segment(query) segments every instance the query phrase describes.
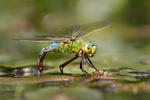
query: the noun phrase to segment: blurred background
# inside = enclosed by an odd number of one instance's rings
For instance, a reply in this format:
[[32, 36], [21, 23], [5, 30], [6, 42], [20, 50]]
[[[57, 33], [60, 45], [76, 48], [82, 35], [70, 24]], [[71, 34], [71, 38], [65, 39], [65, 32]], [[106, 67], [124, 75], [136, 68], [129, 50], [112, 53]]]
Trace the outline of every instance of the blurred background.
[[[150, 0], [0, 0], [0, 93], [1, 99], [6, 100], [6, 99], [10, 100], [43, 100], [43, 98], [46, 100], [92, 100], [90, 99], [99, 100], [108, 100], [112, 99], [117, 100], [140, 100], [149, 98], [150, 90], [150, 76], [149, 78], [150, 70]], [[32, 71], [34, 75], [36, 71], [37, 56], [39, 55], [41, 49], [49, 45], [49, 43], [44, 43], [24, 42], [11, 40], [15, 38], [33, 38], [34, 35], [48, 33], [52, 30], [56, 30], [76, 24], [83, 24], [95, 22], [107, 22], [110, 21], [110, 26], [102, 30], [90, 34], [82, 39], [87, 40], [97, 45], [98, 50], [95, 55], [91, 59], [94, 65], [100, 70], [105, 70], [113, 73], [117, 76], [112, 76], [108, 77], [104, 76], [94, 76], [84, 77], [79, 67], [80, 58], [67, 66], [64, 70], [65, 75], [61, 76], [58, 66], [74, 56], [71, 55], [52, 53], [47, 54], [44, 60], [44, 65], [49, 67], [44, 70], [44, 75], [40, 77], [32, 76]], [[88, 73], [92, 73], [93, 69], [89, 67], [85, 64], [85, 69]], [[31, 70], [29, 73], [20, 75], [20, 72], [26, 70]]]
[[[89, 35], [83, 39], [91, 41], [98, 46], [98, 51], [93, 59], [99, 67], [101, 64], [104, 68], [114, 67], [118, 66], [119, 67], [125, 66], [131, 63], [136, 63], [143, 59], [149, 59], [149, 53], [150, 47], [149, 43], [150, 31], [150, 1], [146, 0], [147, 1], [139, 0], [60, 0], [20, 0], [1, 0], [0, 3], [0, 59], [0, 63], [6, 65], [21, 65], [36, 64], [36, 60], [37, 56], [42, 48], [50, 44], [48, 43], [34, 43], [15, 41], [9, 39], [16, 38], [21, 38], [27, 35], [30, 39], [35, 34], [48, 33], [52, 29], [57, 29], [75, 24], [81, 24], [94, 22], [99, 21], [103, 22], [108, 21], [110, 22], [111, 26], [105, 29], [95, 33]], [[51, 64], [55, 66], [59, 66], [59, 61], [65, 58], [67, 59], [71, 57], [65, 54], [61, 54], [49, 53], [45, 60], [45, 64]]]

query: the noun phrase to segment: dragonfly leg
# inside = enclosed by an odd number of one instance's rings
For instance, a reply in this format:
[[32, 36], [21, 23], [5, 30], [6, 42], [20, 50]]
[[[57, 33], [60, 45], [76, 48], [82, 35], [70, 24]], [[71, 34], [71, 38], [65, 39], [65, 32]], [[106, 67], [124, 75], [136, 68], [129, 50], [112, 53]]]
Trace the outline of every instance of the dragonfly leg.
[[61, 73], [61, 74], [65, 74], [63, 72], [63, 68], [68, 64], [72, 62], [74, 60], [78, 58], [78, 56], [76, 56], [71, 59], [67, 61], [59, 66]]
[[87, 63], [98, 72], [100, 71], [94, 66], [92, 62], [86, 54], [84, 55], [86, 56], [84, 56]]
[[84, 70], [83, 66], [84, 64], [84, 59], [83, 50], [82, 53], [81, 58], [80, 67], [81, 71], [85, 74], [89, 74]]

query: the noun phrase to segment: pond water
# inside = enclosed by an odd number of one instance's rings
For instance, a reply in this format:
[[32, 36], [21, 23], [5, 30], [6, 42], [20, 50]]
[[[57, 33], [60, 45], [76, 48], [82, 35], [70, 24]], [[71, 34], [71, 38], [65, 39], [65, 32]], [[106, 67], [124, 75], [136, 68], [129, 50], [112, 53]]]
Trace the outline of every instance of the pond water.
[[[65, 75], [61, 75], [58, 66], [65, 61], [71, 57], [69, 55], [52, 53], [47, 55], [45, 59], [44, 65], [44, 72], [42, 76], [37, 76], [36, 73], [37, 72], [36, 65], [36, 58], [39, 53], [40, 49], [49, 44], [45, 44], [17, 43], [19, 42], [13, 44], [9, 41], [5, 41], [7, 36], [3, 36], [1, 40], [2, 47], [0, 57], [0, 95], [2, 100], [44, 100], [93, 100], [111, 100], [137, 100], [146, 99], [150, 98], [150, 51], [149, 38], [132, 38], [135, 36], [126, 37], [126, 35], [122, 33], [123, 28], [114, 27], [100, 32], [101, 34], [94, 33], [94, 34], [90, 36], [85, 38], [85, 40], [89, 40], [93, 42], [98, 46], [98, 50], [95, 56], [91, 59], [97, 68], [101, 70], [101, 75], [98, 74], [86, 64], [84, 69], [88, 71], [89, 75], [83, 75], [79, 67], [79, 59], [65, 67], [64, 70]], [[132, 31], [134, 33], [136, 29]]]
[[[14, 100], [12, 99], [35, 100], [42, 100], [43, 98], [46, 100], [77, 100], [85, 100], [83, 99], [92, 100], [90, 99], [98, 100], [103, 99], [108, 100], [113, 98], [114, 100], [119, 99], [131, 99], [140, 100], [140, 98], [148, 98], [149, 96], [148, 94], [150, 89], [150, 85], [149, 82], [150, 78], [149, 76], [150, 72], [140, 72], [130, 68], [125, 67], [127, 68], [123, 68], [109, 71], [109, 72], [106, 77], [106, 75], [93, 74], [86, 75], [88, 76], [78, 74], [74, 75], [75, 74], [68, 74], [62, 75], [59, 73], [45, 73], [41, 76], [37, 76], [36, 74], [31, 71], [32, 72], [26, 72], [14, 73], [14, 71], [21, 71], [21, 68], [17, 68], [13, 70], [9, 74], [3, 73], [1, 73], [0, 80], [0, 87], [1, 99], [9, 99]], [[26, 69], [28, 68], [32, 70], [36, 70], [35, 67], [26, 67]]]

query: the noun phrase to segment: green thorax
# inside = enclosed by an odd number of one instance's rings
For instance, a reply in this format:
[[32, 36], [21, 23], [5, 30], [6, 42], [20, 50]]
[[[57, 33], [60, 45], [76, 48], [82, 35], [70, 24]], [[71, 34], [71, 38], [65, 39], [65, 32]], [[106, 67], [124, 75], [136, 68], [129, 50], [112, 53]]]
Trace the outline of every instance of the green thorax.
[[67, 40], [66, 44], [65, 42], [63, 42], [59, 43], [58, 51], [57, 49], [55, 52], [65, 53], [72, 54], [77, 54], [80, 49], [82, 49], [83, 45], [84, 45], [84, 41], [81, 39], [76, 39], [75, 41]]

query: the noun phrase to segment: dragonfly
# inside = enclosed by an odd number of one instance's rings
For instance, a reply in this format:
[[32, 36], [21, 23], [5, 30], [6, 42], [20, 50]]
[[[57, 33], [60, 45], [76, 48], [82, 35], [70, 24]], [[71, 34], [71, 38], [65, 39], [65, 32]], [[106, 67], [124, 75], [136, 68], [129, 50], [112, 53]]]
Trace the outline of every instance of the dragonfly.
[[64, 67], [79, 57], [81, 57], [80, 66], [80, 68], [83, 74], [88, 74], [88, 72], [84, 70], [84, 59], [96, 72], [100, 72], [99, 71], [94, 65], [90, 59], [91, 56], [92, 58], [95, 54], [97, 50], [97, 46], [89, 41], [84, 41], [83, 38], [84, 37], [90, 34], [105, 28], [109, 26], [110, 24], [107, 22], [95, 22], [93, 23], [81, 25], [76, 25], [66, 28], [64, 28], [54, 31], [53, 30], [49, 33], [51, 34], [41, 34], [34, 37], [36, 38], [20, 39], [14, 39], [17, 40], [23, 41], [38, 42], [48, 42], [51, 44], [41, 50], [39, 55], [37, 59], [37, 65], [38, 73], [41, 75], [43, 72], [43, 63], [45, 55], [49, 52], [62, 53], [71, 54], [75, 56], [71, 59], [70, 59], [59, 66], [59, 67], [61, 74], [64, 74], [64, 70], [63, 72]]

